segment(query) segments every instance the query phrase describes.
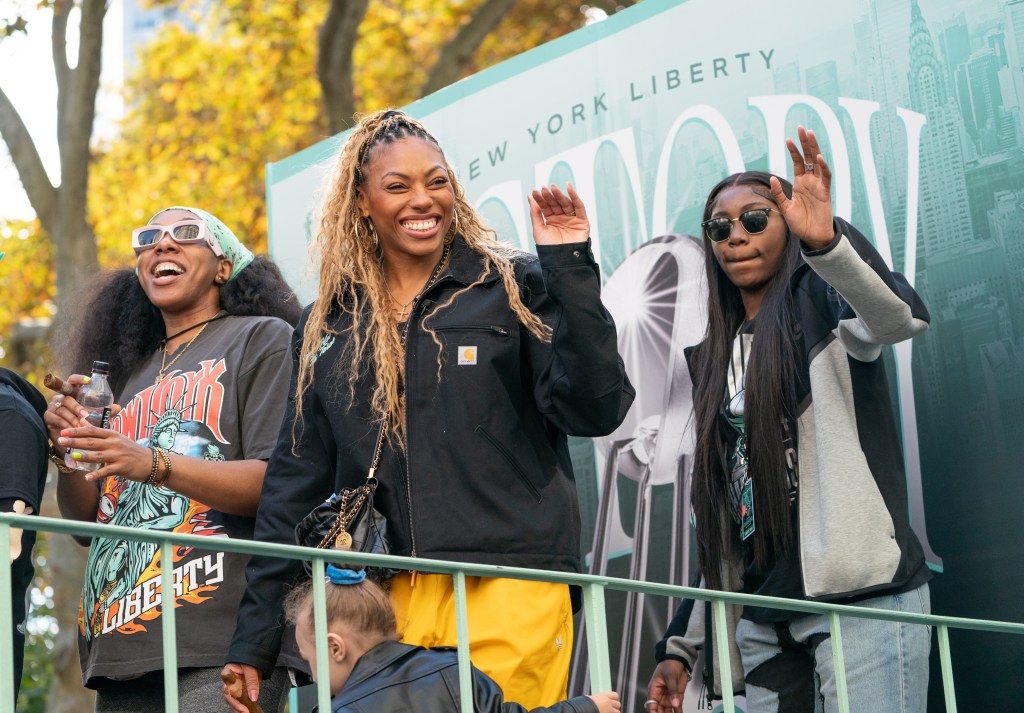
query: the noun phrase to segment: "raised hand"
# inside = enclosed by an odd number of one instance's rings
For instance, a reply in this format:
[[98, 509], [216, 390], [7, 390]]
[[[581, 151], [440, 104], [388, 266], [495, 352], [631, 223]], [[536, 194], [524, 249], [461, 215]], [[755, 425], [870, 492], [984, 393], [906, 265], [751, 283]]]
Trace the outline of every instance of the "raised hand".
[[536, 244], [541, 245], [584, 242], [589, 238], [590, 226], [584, 205], [571, 184], [567, 184], [565, 194], [555, 185], [533, 190], [528, 196], [534, 237]]
[[826, 247], [834, 236], [830, 189], [832, 174], [822, 154], [814, 133], [800, 126], [797, 134], [802, 148], [797, 148], [793, 141], [787, 138], [786, 143], [792, 158], [794, 167], [793, 193], [791, 199], [785, 196], [780, 182], [773, 176], [771, 180], [771, 189], [775, 200], [792, 234], [814, 250]]

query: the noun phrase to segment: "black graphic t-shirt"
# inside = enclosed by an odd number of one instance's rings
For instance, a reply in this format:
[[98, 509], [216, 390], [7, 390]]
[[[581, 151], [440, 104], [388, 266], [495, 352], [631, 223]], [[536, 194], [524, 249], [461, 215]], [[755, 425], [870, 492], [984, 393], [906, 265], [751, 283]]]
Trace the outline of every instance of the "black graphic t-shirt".
[[[162, 362], [159, 350], [132, 374], [117, 400], [123, 408], [110, 427], [142, 445], [158, 445], [179, 454], [214, 461], [268, 459], [276, 443], [287, 394], [291, 368], [289, 349], [291, 328], [281, 319], [261, 317], [226, 317], [210, 323], [159, 382], [154, 384]], [[88, 685], [98, 677], [125, 679], [162, 669], [161, 557], [158, 545], [111, 538], [96, 538], [90, 549], [79, 619], [79, 645], [84, 681]], [[178, 667], [217, 667], [223, 665], [245, 583], [244, 569], [249, 556], [175, 546], [173, 570]], [[226, 514], [165, 487], [157, 488], [114, 476], [103, 483], [96, 521], [138, 529], [164, 530], [212, 537], [252, 538], [254, 523], [252, 518]]]
[[[734, 339], [726, 381], [726, 392], [723, 399], [722, 418], [726, 421], [730, 444], [727, 460], [728, 475], [729, 511], [737, 532], [740, 533], [747, 505], [743, 502], [742, 493], [745, 487], [755, 487], [749, 480], [747, 444], [745, 426], [745, 377], [753, 341], [755, 322], [747, 322]], [[753, 548], [750, 540], [743, 542], [737, 534], [744, 561], [742, 592], [769, 596], [804, 599], [803, 587], [797, 546], [790, 547], [788, 551], [774, 558], [763, 567], [756, 567], [753, 562]], [[790, 620], [799, 613], [758, 607], [744, 606], [743, 618], [760, 623]], [[798, 534], [797, 509], [795, 503], [797, 484], [797, 471], [795, 465], [789, 472], [791, 512], [793, 532]], [[754, 515], [754, 528], [758, 527], [755, 510]]]

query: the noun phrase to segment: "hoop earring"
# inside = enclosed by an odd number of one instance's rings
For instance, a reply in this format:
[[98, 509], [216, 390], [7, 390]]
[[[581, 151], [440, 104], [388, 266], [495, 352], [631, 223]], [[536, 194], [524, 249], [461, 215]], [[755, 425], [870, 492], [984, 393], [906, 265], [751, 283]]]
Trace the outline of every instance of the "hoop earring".
[[368, 254], [376, 254], [379, 247], [379, 238], [371, 221], [367, 220], [365, 225], [367, 230], [367, 239], [359, 241], [361, 248]]
[[450, 227], [444, 238], [444, 243], [446, 246], [452, 243], [455, 235], [458, 231], [459, 216], [457, 210], [453, 204], [453, 219]]

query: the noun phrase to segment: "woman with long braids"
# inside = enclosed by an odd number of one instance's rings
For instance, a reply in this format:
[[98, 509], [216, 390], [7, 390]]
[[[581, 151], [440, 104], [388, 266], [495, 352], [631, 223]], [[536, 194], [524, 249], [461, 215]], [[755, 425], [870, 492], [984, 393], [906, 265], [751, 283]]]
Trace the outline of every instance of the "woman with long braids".
[[[375, 504], [387, 518], [393, 553], [418, 557], [577, 572], [580, 568], [580, 518], [566, 435], [595, 436], [609, 433], [621, 422], [634, 396], [617, 351], [615, 324], [601, 303], [598, 269], [590, 250], [586, 209], [572, 187], [535, 189], [528, 198], [538, 258], [502, 245], [476, 214], [435, 139], [417, 121], [391, 109], [362, 118], [342, 148], [326, 190], [315, 238], [320, 264], [319, 296], [306, 310], [294, 336], [295, 380], [279, 443], [268, 468], [257, 523], [257, 539], [293, 544], [295, 524], [335, 491], [363, 484], [383, 433]], [[529, 708], [564, 699], [571, 646], [572, 610], [568, 586], [470, 577], [468, 593], [474, 663], [500, 683], [509, 698]], [[283, 598], [302, 570], [298, 562], [261, 557], [253, 561], [229, 661], [253, 694], [277, 657], [283, 633]], [[389, 582], [404, 642], [427, 646], [456, 645], [451, 577], [403, 572]]]
[[[106, 429], [88, 424], [74, 394], [56, 393], [44, 418], [53, 448], [51, 455], [60, 470], [57, 501], [65, 518], [213, 537], [210, 549], [176, 548], [174, 567], [180, 710], [205, 710], [221, 690], [220, 672], [244, 585], [245, 556], [216, 551], [218, 537], [251, 538], [267, 459], [275, 446], [290, 376], [289, 339], [301, 311], [295, 296], [271, 261], [253, 255], [219, 219], [200, 209], [176, 207], [163, 210], [131, 235], [137, 267], [109, 272], [78, 311], [66, 343], [64, 363], [81, 372], [66, 380], [73, 388], [82, 385], [94, 360], [108, 362], [112, 389], [121, 408]], [[156, 544], [104, 537], [92, 540], [84, 585], [79, 644], [84, 683], [97, 691], [96, 711], [164, 711], [160, 575], [162, 565]], [[283, 667], [276, 669], [262, 695], [265, 710], [282, 709], [289, 676]], [[97, 470], [75, 469], [64, 465], [64, 449], [72, 447], [73, 458]]]
[[[903, 460], [881, 348], [914, 336], [928, 328], [928, 312], [904, 277], [890, 271], [872, 245], [853, 226], [831, 214], [830, 171], [813, 133], [798, 128], [799, 147], [787, 140], [794, 167], [794, 184], [759, 171], [731, 175], [712, 189], [705, 205], [704, 223], [709, 323], [704, 341], [686, 352], [694, 387], [696, 434], [692, 494], [700, 569], [707, 588], [781, 597], [818, 600], [900, 611], [929, 613], [928, 570], [921, 546], [910, 527]], [[731, 611], [730, 626], [735, 625], [732, 686], [745, 692], [749, 713], [808, 713], [838, 710], [827, 617], [760, 607]], [[930, 633], [926, 626], [855, 618], [841, 619], [850, 711], [925, 711]], [[683, 602], [656, 650], [659, 663], [648, 689], [647, 711], [681, 711], [683, 693], [700, 648], [713, 640], [705, 603]], [[703, 677], [709, 699], [721, 692], [721, 676], [707, 664]]]

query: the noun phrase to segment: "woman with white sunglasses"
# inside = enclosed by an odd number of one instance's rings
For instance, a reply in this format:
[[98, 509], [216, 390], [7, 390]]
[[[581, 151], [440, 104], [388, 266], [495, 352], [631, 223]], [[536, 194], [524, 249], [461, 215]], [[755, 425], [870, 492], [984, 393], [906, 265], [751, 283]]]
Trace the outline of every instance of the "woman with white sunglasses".
[[[289, 342], [300, 305], [272, 262], [253, 255], [219, 219], [197, 208], [164, 209], [131, 235], [137, 266], [105, 275], [94, 294], [83, 302], [66, 342], [64, 362], [85, 374], [95, 359], [109, 362], [111, 384], [119, 405], [108, 429], [88, 425], [72, 391], [89, 379], [79, 373], [68, 378], [72, 394], [55, 394], [45, 417], [52, 444], [51, 455], [60, 470], [57, 501], [65, 518], [129, 527], [210, 536], [251, 538], [266, 462], [276, 442], [290, 377]], [[92, 540], [83, 593], [79, 646], [85, 686], [97, 689], [97, 711], [160, 711], [164, 709], [160, 574], [162, 557], [156, 545], [113, 537]], [[220, 666], [226, 654], [244, 584], [245, 556], [218, 552], [214, 539], [210, 549], [175, 548], [174, 569], [180, 709], [203, 710], [221, 695]], [[282, 708], [288, 675], [280, 668], [261, 697], [266, 711]], [[68, 447], [77, 461], [92, 470], [67, 468], [62, 457]]]

